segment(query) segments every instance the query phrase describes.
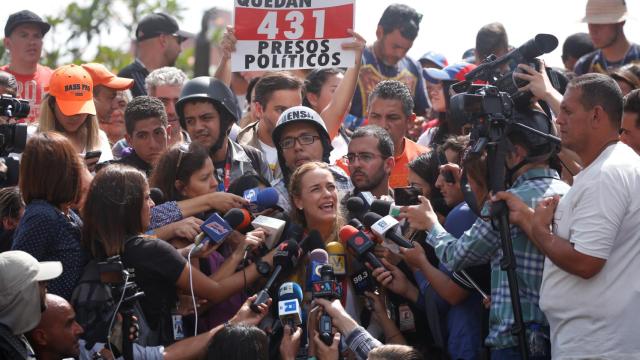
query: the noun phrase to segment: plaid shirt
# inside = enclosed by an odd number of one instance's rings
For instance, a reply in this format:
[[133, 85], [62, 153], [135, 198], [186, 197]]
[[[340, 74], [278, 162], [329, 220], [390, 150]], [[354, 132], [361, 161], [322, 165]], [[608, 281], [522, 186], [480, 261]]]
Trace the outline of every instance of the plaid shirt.
[[[436, 224], [427, 237], [427, 242], [434, 247], [437, 255], [446, 266], [454, 272], [470, 266], [491, 262], [491, 301], [489, 334], [485, 342], [491, 348], [504, 348], [517, 346], [517, 339], [511, 333], [514, 320], [507, 277], [507, 273], [500, 268], [500, 261], [502, 257], [501, 240], [497, 225], [494, 229], [491, 223], [478, 218], [471, 228], [458, 239], [446, 232], [441, 225]], [[539, 292], [542, 280], [544, 257], [520, 228], [511, 224], [510, 229], [516, 263], [516, 270], [524, 322], [531, 322], [547, 326], [547, 321], [539, 306]], [[522, 174], [508, 191], [516, 195], [531, 207], [535, 207], [541, 199], [557, 194], [564, 195], [570, 187], [560, 180], [556, 171], [546, 168], [533, 168]], [[483, 210], [488, 210], [488, 203]]]

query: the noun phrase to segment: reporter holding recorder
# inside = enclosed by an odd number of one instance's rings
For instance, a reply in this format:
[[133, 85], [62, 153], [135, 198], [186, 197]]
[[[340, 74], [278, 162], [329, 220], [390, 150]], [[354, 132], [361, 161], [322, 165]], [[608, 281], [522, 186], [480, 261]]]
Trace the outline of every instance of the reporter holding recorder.
[[[176, 302], [176, 290], [191, 291], [189, 269], [185, 259], [170, 245], [154, 237], [142, 235], [149, 224], [150, 210], [153, 204], [149, 196], [149, 189], [143, 173], [130, 167], [118, 165], [111, 165], [100, 171], [96, 176], [92, 184], [83, 213], [85, 222], [83, 233], [83, 243], [96, 259], [101, 260], [120, 254], [126, 267], [135, 269], [136, 282], [146, 295], [140, 302], [147, 321], [155, 336], [151, 345], [165, 345], [173, 342], [171, 319], [172, 310]], [[218, 303], [243, 289], [245, 275], [248, 283], [260, 277], [255, 266], [251, 265], [245, 269], [244, 274], [239, 272], [219, 282], [205, 276], [197, 269], [192, 269], [193, 293], [198, 297], [207, 299], [213, 303]], [[263, 231], [257, 230], [253, 234], [257, 241], [264, 237]], [[271, 262], [273, 252], [264, 257], [265, 261]], [[204, 251], [212, 251], [213, 247], [210, 243]], [[105, 212], [113, 215], [108, 217], [102, 216]]]

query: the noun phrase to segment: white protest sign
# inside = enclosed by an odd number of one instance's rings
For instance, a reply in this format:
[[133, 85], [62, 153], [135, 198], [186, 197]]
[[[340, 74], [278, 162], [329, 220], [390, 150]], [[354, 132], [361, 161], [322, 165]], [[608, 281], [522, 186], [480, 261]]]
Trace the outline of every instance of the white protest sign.
[[354, 41], [346, 30], [353, 29], [355, 0], [234, 0], [234, 21], [235, 35], [237, 39], [236, 50], [232, 55], [232, 71], [288, 70], [306, 68], [351, 67], [355, 64], [354, 51], [341, 49], [342, 43]]

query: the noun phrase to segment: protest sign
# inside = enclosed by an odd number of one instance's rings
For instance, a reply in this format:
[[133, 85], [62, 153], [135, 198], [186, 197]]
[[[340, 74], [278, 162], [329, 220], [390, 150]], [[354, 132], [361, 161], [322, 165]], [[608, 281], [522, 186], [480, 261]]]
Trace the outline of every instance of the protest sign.
[[232, 71], [287, 70], [305, 68], [350, 67], [354, 65], [354, 50], [341, 50], [341, 44], [353, 41], [347, 30], [353, 28], [355, 0], [234, 0], [234, 19], [235, 35], [237, 39], [236, 50], [232, 55]]

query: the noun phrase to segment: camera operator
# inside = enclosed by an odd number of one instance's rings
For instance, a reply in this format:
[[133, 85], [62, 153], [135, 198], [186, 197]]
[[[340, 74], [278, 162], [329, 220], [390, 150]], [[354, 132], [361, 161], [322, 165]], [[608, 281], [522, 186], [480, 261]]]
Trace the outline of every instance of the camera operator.
[[[636, 308], [639, 300], [633, 284], [639, 267], [640, 241], [637, 231], [640, 207], [637, 194], [640, 189], [640, 158], [631, 148], [618, 142], [617, 135], [622, 114], [622, 94], [614, 80], [602, 74], [588, 74], [572, 79], [563, 99], [558, 121], [561, 131], [562, 145], [574, 150], [581, 158], [585, 166], [570, 191], [561, 198], [556, 196], [542, 200], [534, 210], [506, 193], [499, 193], [495, 198], [508, 200], [510, 219], [521, 227], [546, 257], [540, 302], [551, 327], [552, 355], [558, 358], [631, 358], [640, 355], [640, 347], [635, 335], [639, 320]], [[574, 299], [570, 304], [565, 300], [570, 297]], [[613, 338], [602, 334], [617, 334]]]
[[[407, 218], [413, 228], [428, 231], [427, 242], [435, 248], [437, 256], [451, 270], [456, 271], [470, 266], [491, 262], [492, 298], [490, 313], [490, 329], [485, 344], [491, 348], [492, 358], [518, 358], [517, 339], [510, 333], [515, 322], [510, 298], [506, 296], [509, 292], [506, 272], [500, 269], [500, 258], [502, 257], [500, 233], [486, 219], [478, 218], [471, 228], [458, 239], [447, 232], [439, 223], [429, 201], [424, 198], [421, 205], [405, 208], [401, 217]], [[507, 168], [508, 178], [512, 185], [509, 191], [528, 203], [534, 203], [546, 194], [564, 194], [569, 187], [561, 181], [556, 171], [549, 168], [549, 157], [553, 155], [554, 149], [545, 138], [532, 136], [526, 131], [511, 125], [507, 131], [507, 137], [512, 145], [504, 164]], [[525, 323], [530, 324], [530, 329], [539, 329], [542, 333], [546, 324], [546, 320], [538, 305], [538, 293], [541, 283], [544, 257], [520, 228], [511, 225], [512, 240], [516, 258], [516, 269]], [[551, 133], [551, 122], [544, 114], [531, 110], [514, 113], [512, 121], [526, 125], [547, 134]], [[532, 337], [545, 336], [534, 332]], [[549, 356], [549, 352], [543, 353], [543, 358]]]

